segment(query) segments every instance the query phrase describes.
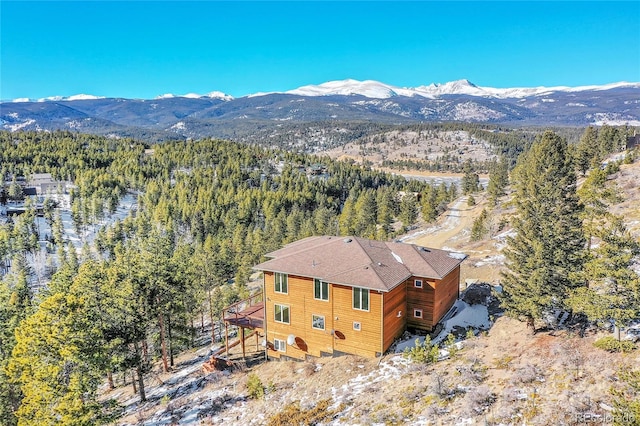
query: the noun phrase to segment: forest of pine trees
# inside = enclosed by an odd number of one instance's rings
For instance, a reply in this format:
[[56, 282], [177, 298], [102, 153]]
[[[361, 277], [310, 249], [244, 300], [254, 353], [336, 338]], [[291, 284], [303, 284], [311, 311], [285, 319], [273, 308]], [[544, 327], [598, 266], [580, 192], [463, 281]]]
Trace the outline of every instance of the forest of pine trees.
[[[34, 173], [50, 173], [57, 179], [72, 182], [69, 198], [73, 226], [80, 231], [91, 226], [99, 227], [94, 243], [80, 248], [69, 243], [55, 200], [45, 199], [41, 210], [52, 234], [44, 236], [35, 225], [36, 207], [27, 199], [26, 212], [0, 225], [0, 425], [78, 424], [83, 425], [106, 424], [117, 415], [118, 407], [98, 400], [97, 385], [128, 383], [145, 401], [145, 374], [157, 358], [165, 372], [173, 367], [175, 354], [194, 345], [196, 334], [204, 331], [210, 318], [215, 322], [224, 307], [247, 296], [251, 268], [263, 254], [310, 235], [356, 235], [385, 241], [405, 232], [420, 219], [427, 223], [435, 220], [459, 194], [456, 185], [432, 185], [325, 158], [215, 140], [179, 141], [150, 146], [130, 139], [115, 139], [65, 132], [0, 132], [0, 177], [10, 200], [19, 199], [16, 177], [27, 177]], [[567, 309], [585, 315], [590, 321], [624, 321], [640, 315], [640, 283], [627, 267], [640, 252], [620, 218], [608, 214], [608, 206], [616, 197], [605, 189], [603, 171], [594, 166], [609, 152], [619, 149], [625, 130], [605, 127], [587, 130], [575, 148], [559, 135], [548, 131], [533, 143], [520, 135], [477, 128], [471, 131], [491, 134], [503, 156], [491, 165], [488, 193], [494, 207], [506, 193], [513, 156], [523, 152], [511, 176], [516, 216], [512, 224], [517, 233], [505, 251], [509, 268], [503, 278], [503, 305], [510, 315], [525, 319], [532, 326], [550, 310]], [[126, 193], [135, 195], [138, 204], [125, 219], [100, 227]], [[463, 193], [471, 195], [480, 189], [474, 168], [466, 163]], [[478, 222], [473, 238], [482, 238], [487, 224]], [[586, 184], [577, 190], [577, 174], [587, 174]], [[222, 338], [214, 326], [208, 328], [212, 341]], [[587, 149], [587, 141], [597, 141], [597, 150]], [[322, 174], [309, 173], [312, 167], [322, 169]]]
[[[142, 400], [146, 399], [144, 374], [157, 356], [164, 370], [172, 369], [174, 354], [193, 345], [196, 331], [204, 328], [205, 320], [219, 318], [222, 308], [248, 295], [247, 282], [253, 265], [259, 262], [263, 254], [303, 237], [320, 234], [347, 234], [387, 240], [415, 223], [422, 211], [429, 222], [456, 196], [455, 186], [435, 186], [321, 158], [214, 140], [171, 142], [151, 147], [129, 140], [116, 140], [67, 132], [41, 133], [0, 133], [0, 176], [14, 177], [46, 172], [60, 180], [74, 182], [69, 194], [73, 227], [80, 231], [114, 212], [121, 197], [128, 192], [137, 193], [137, 205], [125, 219], [99, 229], [92, 247], [86, 244], [80, 252], [66, 241], [59, 211], [46, 199], [46, 219], [51, 231], [46, 244], [46, 275], [37, 277], [30, 259], [42, 253], [41, 242], [45, 240], [35, 225], [35, 206], [26, 203], [26, 212], [0, 225], [0, 263], [4, 266], [0, 294], [0, 424], [49, 424], [55, 419], [75, 419], [73, 424], [97, 424], [107, 421], [113, 413], [96, 399], [97, 384], [107, 376], [110, 383], [127, 378]], [[307, 173], [311, 166], [321, 165], [322, 175]], [[218, 328], [210, 327], [212, 340], [220, 338]]]

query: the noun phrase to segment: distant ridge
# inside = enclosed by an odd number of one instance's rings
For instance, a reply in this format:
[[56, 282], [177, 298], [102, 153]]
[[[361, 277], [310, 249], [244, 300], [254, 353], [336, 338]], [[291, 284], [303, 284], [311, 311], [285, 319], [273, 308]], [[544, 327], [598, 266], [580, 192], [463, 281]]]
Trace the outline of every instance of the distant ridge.
[[[352, 79], [345, 79], [325, 82], [317, 85], [306, 85], [295, 89], [282, 92], [259, 92], [241, 97], [256, 97], [274, 94], [289, 94], [303, 96], [330, 96], [334, 95], [353, 96], [362, 96], [375, 99], [384, 99], [396, 96], [405, 96], [409, 97], [418, 96], [433, 99], [445, 95], [464, 95], [484, 97], [507, 98], [521, 98], [559, 92], [572, 93], [586, 91], [608, 90], [618, 88], [640, 88], [640, 82], [621, 82], [599, 85], [579, 86], [575, 87], [563, 86], [546, 87], [496, 88], [478, 86], [466, 79], [457, 80], [441, 84], [433, 83], [412, 88], [394, 86], [374, 80], [359, 81]], [[155, 99], [171, 98], [189, 98], [193, 99], [204, 98], [220, 99], [225, 101], [234, 100], [233, 96], [220, 91], [213, 91], [206, 94], [189, 93], [181, 95], [176, 95], [170, 93], [158, 95]], [[82, 94], [65, 97], [61, 96], [53, 96], [39, 99], [17, 98], [11, 102], [29, 102], [64, 101], [102, 99], [106, 97]]]
[[257, 137], [268, 143], [270, 137], [294, 138], [287, 130], [307, 123], [368, 122], [386, 124], [405, 124], [429, 122], [469, 122], [518, 126], [531, 125], [555, 126], [622, 125], [640, 126], [640, 83], [623, 82], [600, 85], [573, 87], [496, 88], [482, 87], [465, 80], [407, 88], [399, 87], [371, 80], [360, 81], [348, 79], [306, 86], [280, 93], [258, 93], [237, 99], [217, 90], [204, 95], [193, 93], [183, 95], [165, 94], [152, 99], [107, 98], [83, 94], [66, 97], [53, 97], [36, 100], [22, 99], [0, 103], [0, 129], [11, 131], [26, 130], [46, 131], [60, 129], [122, 137], [133, 136], [152, 141], [193, 138], [216, 137], [249, 141]]

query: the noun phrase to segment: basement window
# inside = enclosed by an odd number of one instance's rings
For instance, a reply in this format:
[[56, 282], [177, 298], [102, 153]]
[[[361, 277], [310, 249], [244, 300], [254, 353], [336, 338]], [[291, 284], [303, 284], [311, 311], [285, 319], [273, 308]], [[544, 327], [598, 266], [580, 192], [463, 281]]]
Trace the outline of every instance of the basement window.
[[286, 340], [274, 339], [274, 349], [277, 351], [282, 352], [286, 352]]
[[414, 309], [414, 317], [417, 318], [422, 319], [423, 317], [423, 311], [420, 309]]

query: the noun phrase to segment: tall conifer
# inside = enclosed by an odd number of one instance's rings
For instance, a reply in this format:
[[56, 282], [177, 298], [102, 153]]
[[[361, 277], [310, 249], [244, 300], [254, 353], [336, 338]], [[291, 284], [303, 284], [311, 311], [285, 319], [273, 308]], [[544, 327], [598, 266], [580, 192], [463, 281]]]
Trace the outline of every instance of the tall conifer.
[[566, 141], [551, 131], [543, 134], [527, 153], [523, 155], [514, 172], [514, 199], [517, 211], [513, 224], [516, 236], [509, 239], [505, 253], [508, 269], [503, 275], [503, 287], [502, 304], [509, 315], [526, 319], [529, 326], [534, 327], [534, 321], [543, 317], [544, 313], [556, 308], [562, 308], [564, 300], [569, 290], [581, 285], [579, 277], [583, 265], [585, 239], [583, 234], [580, 217], [581, 207], [576, 192], [576, 177]]

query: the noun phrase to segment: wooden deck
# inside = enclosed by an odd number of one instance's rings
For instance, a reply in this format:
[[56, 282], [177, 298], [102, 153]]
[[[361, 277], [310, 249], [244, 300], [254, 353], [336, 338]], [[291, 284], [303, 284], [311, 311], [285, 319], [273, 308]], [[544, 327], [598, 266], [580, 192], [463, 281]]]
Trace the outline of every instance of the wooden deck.
[[242, 309], [239, 305], [233, 305], [225, 311], [224, 323], [248, 329], [264, 329], [264, 303], [261, 301]]
[[[254, 334], [255, 340], [256, 351], [259, 351], [260, 337], [264, 337], [264, 310], [263, 293], [260, 292], [248, 298], [235, 303], [227, 307], [223, 311], [223, 317], [225, 328], [225, 352], [228, 357], [229, 349], [238, 344], [241, 344], [243, 358], [246, 358], [246, 349], [245, 340]], [[232, 343], [229, 339], [229, 326], [234, 326], [238, 327], [239, 331], [238, 341]], [[244, 330], [251, 330], [248, 334]]]

